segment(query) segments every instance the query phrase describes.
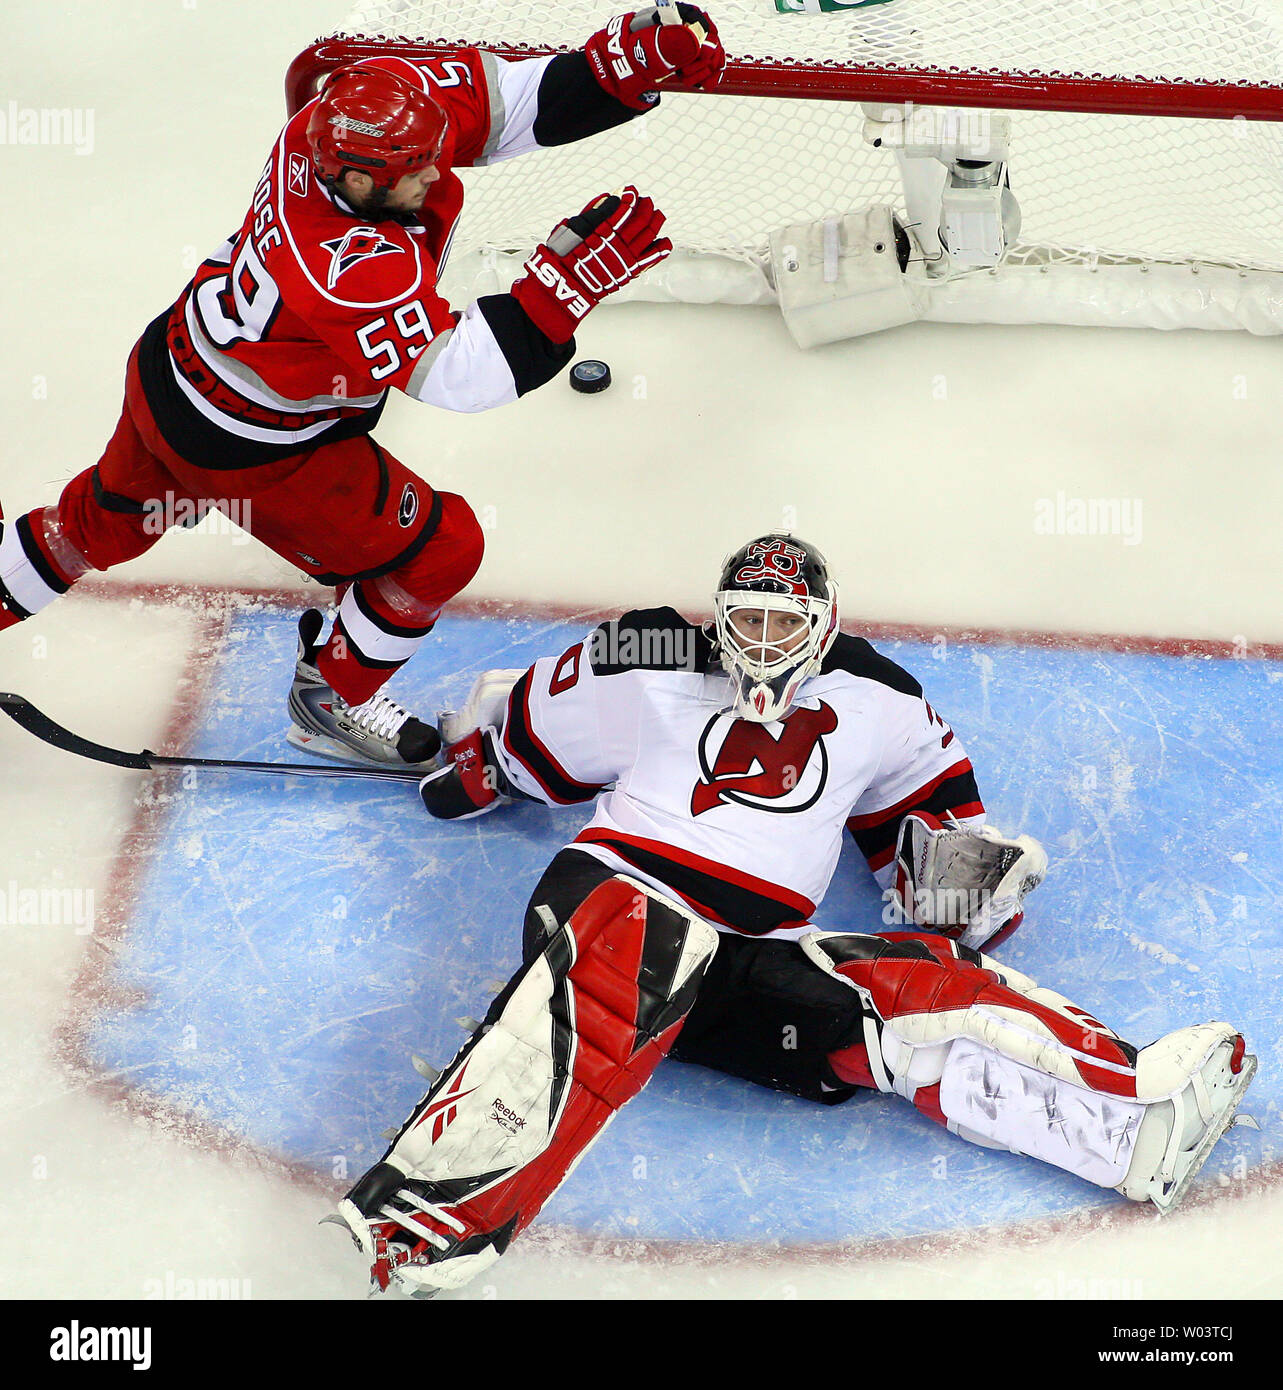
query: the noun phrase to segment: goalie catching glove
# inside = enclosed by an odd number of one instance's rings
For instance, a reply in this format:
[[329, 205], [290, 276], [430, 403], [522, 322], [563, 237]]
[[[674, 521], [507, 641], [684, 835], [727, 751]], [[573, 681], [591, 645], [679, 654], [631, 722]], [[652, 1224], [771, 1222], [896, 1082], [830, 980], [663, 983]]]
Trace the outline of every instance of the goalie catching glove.
[[691, 4], [678, 5], [682, 23], [664, 24], [656, 7], [614, 17], [604, 29], [593, 35], [584, 48], [593, 75], [603, 89], [633, 111], [644, 111], [657, 103], [661, 94], [655, 89], [662, 85], [683, 89], [708, 90], [719, 83], [727, 58], [715, 24], [704, 11]]
[[948, 824], [926, 811], [906, 815], [901, 824], [896, 847], [892, 896], [905, 920], [938, 931], [972, 949], [992, 948], [1010, 936], [1023, 920], [1022, 900], [1040, 884], [1047, 870], [1047, 857], [1039, 842], [1026, 835], [1010, 839], [992, 826], [972, 827]]
[[531, 320], [553, 343], [569, 343], [583, 318], [605, 297], [615, 292], [672, 253], [672, 242], [660, 236], [666, 218], [649, 197], [644, 197], [630, 185], [619, 194], [602, 195], [580, 213], [557, 226], [544, 244], [537, 248], [525, 267], [528, 274], [514, 283], [511, 292]]

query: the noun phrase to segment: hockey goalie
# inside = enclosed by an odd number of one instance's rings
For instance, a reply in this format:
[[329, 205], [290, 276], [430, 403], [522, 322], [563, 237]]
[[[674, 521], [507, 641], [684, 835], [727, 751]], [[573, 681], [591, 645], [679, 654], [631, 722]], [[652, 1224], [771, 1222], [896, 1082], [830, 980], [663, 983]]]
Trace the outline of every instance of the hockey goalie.
[[[1228, 1022], [1199, 1023], [1139, 1048], [1062, 996], [983, 953], [1015, 930], [1047, 864], [1039, 844], [988, 825], [971, 763], [959, 739], [908, 672], [838, 627], [837, 589], [818, 550], [791, 535], [769, 534], [749, 542], [724, 563], [707, 630], [665, 608], [630, 612], [524, 672], [487, 672], [462, 712], [443, 726], [451, 761], [420, 784], [426, 808], [441, 820], [477, 816], [524, 797], [555, 805], [596, 801], [592, 820], [549, 864], [525, 911], [522, 967], [338, 1211], [372, 1265], [373, 1284], [424, 1296], [462, 1285], [500, 1257], [608, 1123], [668, 1055], [831, 1106], [866, 1088], [897, 1095], [963, 1140], [1031, 1156], [1134, 1200], [1171, 1210], [1229, 1124], [1256, 1067], [1241, 1035]], [[847, 827], [899, 917], [895, 930], [819, 932], [810, 923], [837, 863]]]

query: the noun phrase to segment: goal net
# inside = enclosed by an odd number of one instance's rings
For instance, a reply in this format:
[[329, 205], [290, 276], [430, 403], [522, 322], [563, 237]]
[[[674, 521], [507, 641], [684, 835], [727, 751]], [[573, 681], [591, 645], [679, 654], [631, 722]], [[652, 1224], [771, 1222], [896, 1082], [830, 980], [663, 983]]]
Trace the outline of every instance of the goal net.
[[[730, 58], [723, 89], [711, 94], [670, 94], [653, 114], [594, 139], [464, 174], [469, 194], [444, 286], [456, 296], [506, 288], [525, 254], [560, 220], [600, 192], [634, 182], [665, 210], [678, 254], [630, 288], [634, 297], [764, 304], [775, 298], [768, 240], [776, 230], [886, 204], [906, 215], [895, 156], [864, 140], [864, 101], [1011, 112], [1010, 181], [1021, 210], [1021, 232], [997, 269], [951, 271], [933, 286], [928, 318], [957, 321], [1058, 322], [1283, 331], [1283, 0], [892, 0], [854, 5], [837, 0], [709, 0]], [[628, 8], [617, 0], [448, 0], [363, 0], [337, 33], [317, 41], [291, 67], [288, 96], [297, 107], [331, 68], [377, 51], [427, 52], [472, 44], [515, 58], [580, 46], [607, 18]]]

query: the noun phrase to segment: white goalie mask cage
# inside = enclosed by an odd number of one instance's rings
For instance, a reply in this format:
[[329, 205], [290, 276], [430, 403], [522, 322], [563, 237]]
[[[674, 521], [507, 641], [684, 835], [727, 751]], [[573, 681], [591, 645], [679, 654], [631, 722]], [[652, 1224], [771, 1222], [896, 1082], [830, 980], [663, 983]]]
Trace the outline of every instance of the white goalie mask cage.
[[[714, 601], [716, 638], [719, 658], [732, 683], [730, 707], [739, 718], [765, 723], [783, 719], [792, 707], [802, 682], [817, 673], [838, 632], [837, 584], [831, 579], [824, 556], [812, 545], [784, 533], [772, 533], [751, 541], [732, 554], [724, 563]], [[780, 615], [802, 619], [787, 632], [781, 630]]]

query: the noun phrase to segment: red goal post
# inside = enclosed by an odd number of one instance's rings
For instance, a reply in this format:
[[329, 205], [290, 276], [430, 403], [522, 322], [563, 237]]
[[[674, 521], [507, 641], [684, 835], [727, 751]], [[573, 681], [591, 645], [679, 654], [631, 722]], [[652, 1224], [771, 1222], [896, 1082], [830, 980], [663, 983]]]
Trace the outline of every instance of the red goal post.
[[[1011, 185], [1022, 209], [1023, 231], [1000, 268], [936, 279], [926, 317], [960, 321], [1097, 323], [1283, 331], [1283, 0], [890, 0], [833, 14], [781, 14], [818, 0], [707, 0], [730, 56], [724, 84], [713, 94], [674, 94], [643, 121], [585, 142], [467, 175], [468, 201], [449, 267], [456, 291], [495, 287], [559, 218], [600, 189], [637, 182], [667, 211], [678, 254], [629, 292], [636, 298], [763, 303], [775, 297], [768, 245], [778, 231], [880, 205], [904, 208], [894, 157], [864, 144], [862, 102], [1011, 112]], [[335, 67], [378, 53], [420, 58], [474, 45], [515, 61], [575, 48], [628, 0], [501, 0], [361, 0], [340, 32], [319, 39], [296, 58], [287, 76], [287, 103], [296, 111]]]
[[[784, 98], [854, 102], [889, 102], [991, 109], [1055, 111], [1200, 119], [1283, 121], [1283, 84], [1188, 81], [1012, 71], [996, 72], [794, 61], [731, 56], [722, 83], [711, 95]], [[429, 41], [337, 35], [317, 40], [295, 58], [287, 71], [285, 86], [287, 109], [292, 115], [311, 99], [326, 75], [337, 68], [368, 57], [391, 56], [410, 58], [447, 54], [460, 45]], [[546, 56], [566, 49], [488, 41], [480, 45], [507, 60]]]

